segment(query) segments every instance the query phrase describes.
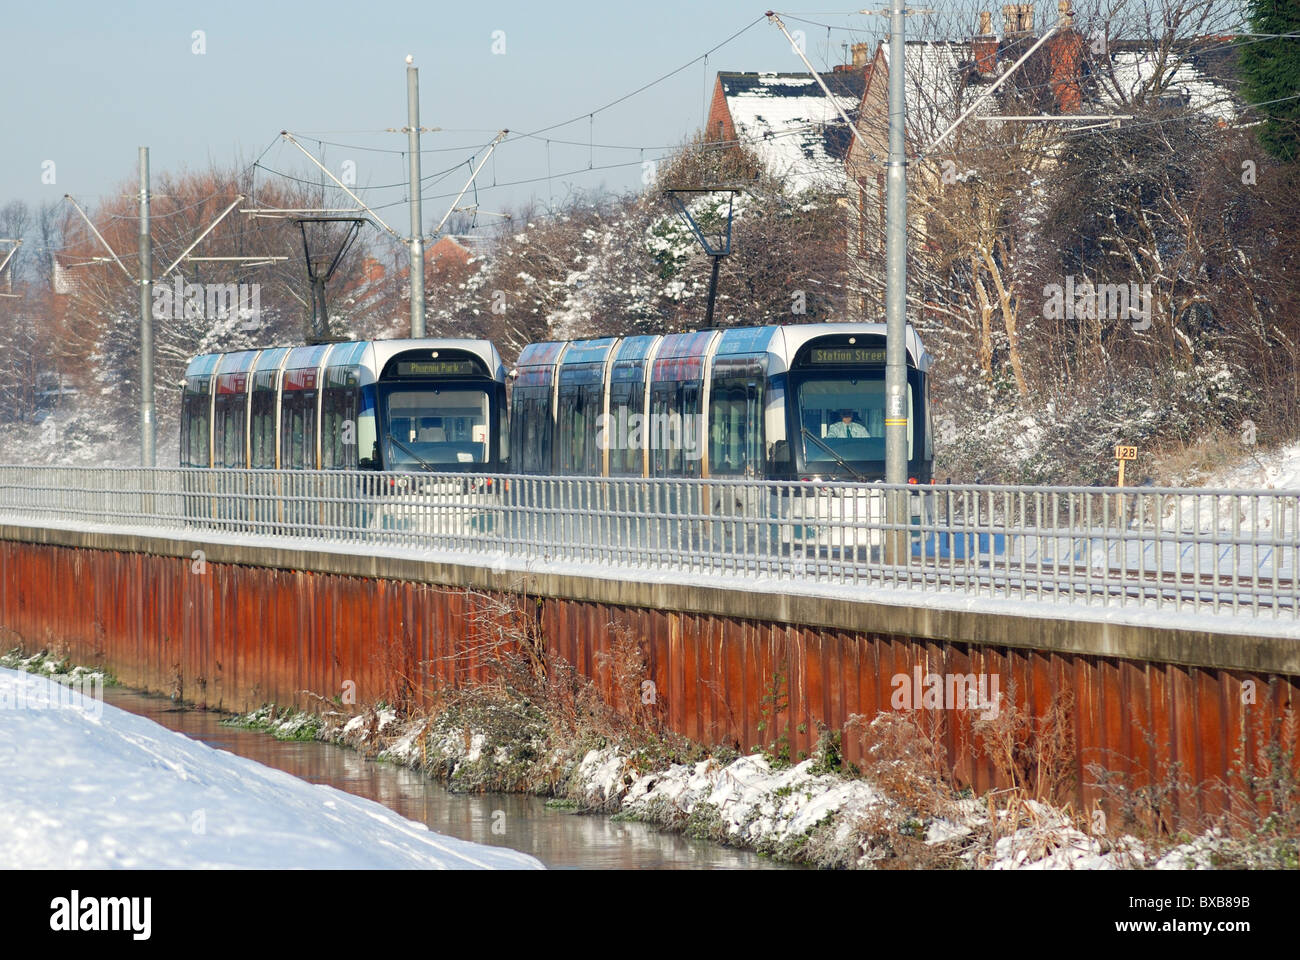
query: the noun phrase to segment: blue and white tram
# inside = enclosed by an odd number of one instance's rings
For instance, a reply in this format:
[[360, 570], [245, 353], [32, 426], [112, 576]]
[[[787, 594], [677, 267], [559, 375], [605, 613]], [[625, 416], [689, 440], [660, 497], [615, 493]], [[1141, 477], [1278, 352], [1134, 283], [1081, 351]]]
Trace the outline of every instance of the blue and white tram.
[[[881, 545], [884, 493], [861, 485], [885, 479], [885, 328], [883, 324], [821, 323], [707, 330], [668, 335], [533, 344], [524, 349], [513, 374], [511, 428], [515, 473], [618, 477], [667, 477], [789, 481], [787, 486], [764, 490], [737, 486], [685, 487], [661, 508], [713, 517], [777, 518], [781, 547], [793, 553], [854, 553]], [[930, 359], [914, 329], [907, 327], [908, 478], [914, 484], [930, 483], [934, 471], [929, 399]], [[724, 538], [741, 536], [741, 525], [725, 521], [718, 526]], [[915, 513], [923, 498], [910, 498]]]
[[[186, 513], [192, 518], [259, 522], [290, 533], [320, 525], [459, 535], [482, 532], [493, 526], [499, 494], [483, 475], [504, 472], [507, 455], [505, 368], [493, 343], [466, 339], [420, 339], [336, 343], [201, 355], [191, 360], [181, 387], [180, 462], [181, 467], [242, 469], [248, 472], [224, 479], [217, 471], [187, 476]], [[371, 478], [309, 474], [262, 483], [256, 471], [274, 469], [296, 471], [384, 471]], [[425, 478], [424, 474], [463, 474], [465, 479]]]
[[[885, 328], [883, 324], [822, 323], [697, 331], [681, 334], [533, 344], [524, 348], [512, 377], [511, 444], [516, 453], [515, 473], [610, 476], [739, 477], [784, 480], [880, 481], [885, 477]], [[914, 329], [907, 327], [907, 399], [909, 480], [929, 483], [934, 467], [929, 405], [929, 357]]]
[[338, 343], [200, 355], [191, 361], [183, 379], [180, 436], [180, 466], [267, 469], [363, 469], [414, 472], [499, 472], [504, 469], [507, 447], [505, 370], [494, 344], [483, 340], [421, 339]]

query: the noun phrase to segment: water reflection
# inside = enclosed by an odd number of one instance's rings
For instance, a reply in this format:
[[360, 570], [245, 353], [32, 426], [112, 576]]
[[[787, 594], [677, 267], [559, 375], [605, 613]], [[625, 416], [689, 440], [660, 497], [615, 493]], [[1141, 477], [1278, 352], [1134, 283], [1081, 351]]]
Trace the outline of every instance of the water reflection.
[[606, 817], [577, 814], [547, 807], [540, 798], [509, 794], [453, 794], [434, 781], [400, 765], [368, 761], [354, 751], [321, 742], [281, 742], [263, 733], [222, 726], [218, 713], [178, 708], [168, 699], [110, 687], [104, 691], [105, 701], [213, 746], [284, 771], [310, 782], [326, 784], [379, 802], [410, 819], [423, 822], [439, 833], [485, 844], [506, 846], [531, 854], [551, 868], [684, 869], [769, 869], [786, 867], [752, 854], [665, 832], [637, 823], [613, 822]]

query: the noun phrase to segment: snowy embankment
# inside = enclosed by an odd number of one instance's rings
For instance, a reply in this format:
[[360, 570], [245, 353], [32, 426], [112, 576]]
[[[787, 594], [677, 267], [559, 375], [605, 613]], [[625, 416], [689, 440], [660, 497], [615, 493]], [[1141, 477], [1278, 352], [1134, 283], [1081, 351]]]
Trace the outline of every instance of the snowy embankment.
[[1234, 464], [1208, 473], [1184, 476], [1177, 478], [1184, 483], [1192, 483], [1211, 489], [1228, 489], [1300, 491], [1300, 443], [1294, 443], [1267, 450], [1257, 451], [1250, 448], [1245, 458]]
[[210, 747], [41, 676], [0, 668], [0, 866], [11, 868], [456, 868], [541, 869], [540, 862], [525, 854], [444, 837], [375, 803], [323, 785], [314, 785], [252, 761]]
[[590, 752], [579, 765], [578, 780], [588, 800], [620, 809], [627, 816], [661, 822], [692, 819], [712, 827], [707, 832], [718, 840], [783, 855], [808, 846], [813, 857], [849, 867], [873, 867], [895, 855], [892, 833], [917, 834], [933, 852], [933, 860], [919, 865], [942, 865], [995, 870], [1035, 869], [1042, 870], [1180, 869], [1209, 868], [1228, 842], [1213, 833], [1156, 854], [1135, 837], [1098, 837], [1080, 831], [1071, 816], [1046, 804], [1028, 799], [1013, 810], [999, 809], [992, 824], [987, 806], [974, 799], [952, 800], [946, 815], [918, 820], [895, 799], [862, 780], [815, 773], [812, 759], [778, 770], [760, 755], [743, 756], [726, 765], [713, 760], [646, 773], [638, 771], [634, 759], [611, 749]]
[[[1211, 470], [1195, 468], [1180, 473], [1173, 480], [1189, 491], [1177, 496], [1163, 495], [1162, 530], [1185, 538], [1188, 533], [1217, 531], [1216, 543], [1202, 541], [1196, 548], [1186, 543], [1177, 552], [1173, 543], [1162, 544], [1164, 569], [1219, 571], [1224, 574], [1268, 580], [1276, 577], [1288, 585], [1295, 575], [1295, 553], [1293, 548], [1300, 522], [1300, 442], [1263, 451], [1248, 447], [1245, 458]], [[1154, 544], [1147, 543], [1143, 548], [1149, 555]], [[1152, 569], [1152, 557], [1146, 556], [1147, 569]], [[1217, 491], [1243, 491], [1235, 494]]]
[[[554, 797], [585, 811], [645, 822], [786, 860], [825, 867], [858, 868], [897, 866], [981, 869], [1203, 869], [1221, 865], [1274, 867], [1281, 865], [1266, 852], [1210, 831], [1183, 844], [1151, 844], [1134, 837], [1087, 833], [1080, 819], [1050, 805], [1025, 798], [991, 808], [987, 798], [962, 797], [942, 786], [918, 807], [918, 790], [888, 788], [871, 779], [827, 769], [823, 757], [790, 764], [761, 753], [681, 763], [616, 745], [588, 749], [571, 739], [557, 744], [537, 718], [489, 708], [474, 722], [452, 714], [401, 721], [392, 710], [369, 711], [350, 718], [261, 710], [242, 720], [279, 736], [297, 737], [307, 724], [319, 738], [352, 746], [372, 756], [401, 763], [446, 781], [453, 789], [523, 790]], [[895, 776], [909, 761], [899, 758], [884, 761], [885, 776]]]

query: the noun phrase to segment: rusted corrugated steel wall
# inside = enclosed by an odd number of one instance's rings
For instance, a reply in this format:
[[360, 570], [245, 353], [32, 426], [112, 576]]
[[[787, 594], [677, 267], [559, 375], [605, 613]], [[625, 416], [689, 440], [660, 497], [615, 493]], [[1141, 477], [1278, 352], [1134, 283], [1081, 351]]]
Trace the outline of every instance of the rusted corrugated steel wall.
[[423, 584], [209, 563], [199, 573], [191, 560], [129, 553], [56, 547], [3, 541], [0, 552], [0, 640], [30, 648], [49, 647], [81, 663], [104, 664], [127, 686], [174, 695], [206, 707], [236, 711], [271, 702], [305, 707], [352, 692], [359, 703], [408, 697], [422, 706], [435, 690], [453, 689], [488, 676], [473, 652], [490, 638], [480, 625], [489, 612], [480, 597]]
[[[820, 726], [841, 731], [854, 714], [868, 718], [892, 709], [897, 679], [922, 674], [983, 674], [1039, 723], [1056, 697], [1067, 697], [1073, 742], [1070, 798], [1085, 809], [1100, 797], [1091, 764], [1151, 784], [1177, 773], [1190, 785], [1228, 778], [1238, 755], [1258, 767], [1261, 744], [1278, 732], [1297, 699], [1298, 678], [946, 642], [554, 599], [517, 601], [424, 584], [210, 563], [199, 573], [188, 559], [0, 541], [0, 624], [14, 644], [55, 649], [82, 663], [105, 664], [124, 684], [227, 710], [248, 710], [269, 702], [310, 707], [353, 692], [360, 705], [382, 699], [428, 706], [433, 698], [487, 678], [501, 611], [538, 618], [547, 647], [611, 694], [614, 645], [620, 636], [638, 640], [653, 687], [653, 705], [669, 729], [704, 743], [771, 747], [784, 736], [794, 759], [814, 748]], [[1006, 783], [967, 710], [920, 710], [914, 715], [944, 746], [958, 779], [978, 792]], [[1185, 818], [1221, 808], [1211, 792], [1174, 791], [1167, 803]], [[862, 763], [862, 739], [852, 731], [843, 737], [846, 760]]]
[[[1300, 689], [1297, 678], [1001, 647], [988, 647], [705, 616], [548, 600], [545, 604], [545, 631], [559, 654], [579, 664], [588, 675], [609, 651], [613, 624], [642, 639], [659, 706], [670, 728], [700, 742], [771, 748], [785, 736], [793, 759], [812, 751], [821, 727], [841, 731], [854, 714], [868, 719], [894, 709], [893, 694], [904, 686], [911, 692], [915, 674], [984, 675], [1015, 702], [1034, 734], [1051, 733], [1042, 722], [1056, 699], [1072, 741], [1067, 757], [1068, 798], [1085, 810], [1104, 796], [1096, 786], [1103, 773], [1132, 785], [1168, 784], [1167, 806], [1184, 818], [1221, 811], [1225, 795], [1210, 785], [1232, 779], [1234, 760], [1259, 773], [1267, 768], [1266, 746], [1272, 736], [1295, 745], [1295, 728], [1286, 726]], [[979, 792], [1008, 784], [990, 755], [997, 743], [972, 731], [979, 712], [945, 709], [916, 711], [921, 727], [943, 743], [957, 778]], [[844, 759], [863, 764], [863, 737], [851, 729], [843, 738]], [[1028, 757], [1015, 757], [1027, 778], [1038, 772]]]

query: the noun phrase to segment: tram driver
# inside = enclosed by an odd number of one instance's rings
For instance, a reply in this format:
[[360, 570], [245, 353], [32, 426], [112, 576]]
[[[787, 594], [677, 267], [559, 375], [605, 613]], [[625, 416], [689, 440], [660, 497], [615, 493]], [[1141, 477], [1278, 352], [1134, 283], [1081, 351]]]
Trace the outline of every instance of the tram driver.
[[870, 434], [865, 426], [857, 420], [857, 414], [851, 409], [845, 408], [837, 412], [841, 420], [828, 426], [825, 436], [829, 438], [843, 439], [848, 438], [869, 438]]

